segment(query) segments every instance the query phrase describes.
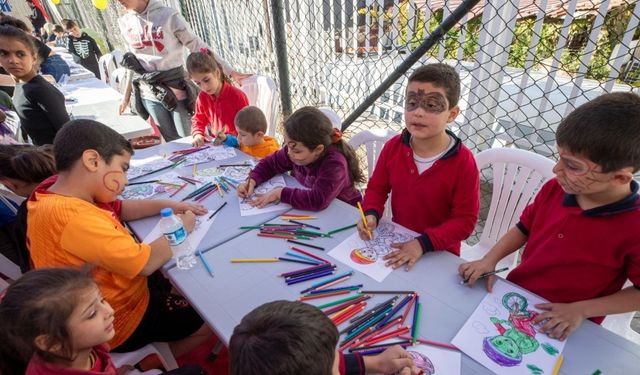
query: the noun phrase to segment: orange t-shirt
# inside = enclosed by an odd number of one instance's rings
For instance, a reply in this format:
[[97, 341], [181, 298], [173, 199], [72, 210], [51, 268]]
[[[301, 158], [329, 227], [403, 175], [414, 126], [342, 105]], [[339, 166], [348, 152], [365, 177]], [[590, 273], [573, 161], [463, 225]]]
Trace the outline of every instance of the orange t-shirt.
[[43, 189], [33, 193], [27, 204], [27, 242], [35, 268], [70, 266], [81, 266], [88, 263], [96, 266], [92, 274], [104, 297], [111, 305], [115, 312], [114, 322], [115, 336], [109, 343], [112, 348], [123, 343], [134, 331], [140, 323], [149, 303], [149, 291], [147, 285], [147, 278], [139, 274], [149, 259], [151, 249], [149, 245], [137, 243], [112, 212], [98, 207], [82, 199], [49, 193]]
[[246, 146], [240, 143], [240, 151], [259, 159], [263, 158], [272, 154], [280, 149], [280, 146], [275, 138], [268, 136], [264, 136], [264, 141], [260, 144], [252, 146]]

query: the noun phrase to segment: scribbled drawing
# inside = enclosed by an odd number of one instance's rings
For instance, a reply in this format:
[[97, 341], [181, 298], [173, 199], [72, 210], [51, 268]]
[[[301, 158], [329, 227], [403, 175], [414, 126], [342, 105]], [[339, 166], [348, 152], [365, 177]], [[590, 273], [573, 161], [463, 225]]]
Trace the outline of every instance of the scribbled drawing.
[[408, 353], [412, 358], [416, 367], [423, 372], [424, 375], [434, 375], [436, 372], [435, 367], [432, 361], [424, 354], [414, 351], [408, 351]]
[[554, 356], [558, 355], [559, 354], [559, 350], [554, 346], [549, 343], [545, 343], [547, 342], [541, 344], [542, 349], [548, 354]]
[[135, 179], [135, 178], [150, 174], [174, 164], [171, 161], [166, 159], [159, 158], [143, 164], [137, 165], [132, 165], [127, 172], [127, 176], [129, 180]]
[[536, 338], [536, 330], [532, 322], [539, 313], [527, 309], [528, 305], [527, 299], [519, 293], [513, 292], [503, 294], [502, 303], [509, 313], [508, 321], [497, 317], [491, 317], [490, 320], [495, 326], [500, 335], [483, 338], [483, 351], [490, 359], [501, 366], [511, 367], [519, 365], [522, 361], [523, 355], [531, 353], [537, 350], [540, 345]]
[[526, 367], [530, 370], [532, 375], [540, 375], [544, 373], [544, 371], [540, 368], [537, 366], [533, 364], [527, 364]]
[[216, 160], [223, 160], [235, 157], [236, 155], [235, 149], [231, 147], [217, 146], [213, 146], [200, 151], [196, 152], [186, 155], [185, 165], [189, 165], [208, 162]]
[[498, 309], [495, 305], [488, 303], [483, 303], [482, 306], [484, 311], [490, 315], [494, 315], [498, 313]]
[[126, 187], [124, 191], [120, 195], [121, 199], [126, 200], [138, 200], [147, 199], [161, 193], [165, 192], [166, 187], [159, 184], [153, 183], [136, 185]]
[[278, 202], [273, 202], [261, 208], [257, 208], [252, 205], [252, 203], [259, 195], [264, 194], [276, 188], [286, 187], [286, 183], [283, 176], [279, 175], [274, 177], [269, 180], [264, 182], [254, 189], [254, 193], [249, 197], [243, 198], [238, 197], [239, 201], [241, 216], [248, 216], [273, 211], [283, 210], [291, 206], [287, 205]]
[[381, 222], [379, 226], [375, 229], [373, 240], [368, 241], [364, 241], [365, 246], [352, 249], [350, 256], [353, 261], [359, 264], [373, 264], [392, 251], [391, 244], [404, 242], [414, 239], [411, 235], [395, 231], [395, 227], [392, 223], [386, 222]]
[[474, 321], [472, 324], [473, 329], [479, 334], [488, 334], [489, 332], [489, 330], [482, 322], [478, 321]]
[[230, 167], [224, 168], [224, 171], [223, 176], [230, 178], [236, 181], [242, 181], [247, 179], [252, 168], [251, 166], [246, 166], [248, 167]]
[[219, 176], [223, 174], [222, 170], [216, 167], [212, 168], [209, 168], [201, 170], [197, 170], [196, 174], [196, 178], [197, 176], [208, 177], [215, 177]]

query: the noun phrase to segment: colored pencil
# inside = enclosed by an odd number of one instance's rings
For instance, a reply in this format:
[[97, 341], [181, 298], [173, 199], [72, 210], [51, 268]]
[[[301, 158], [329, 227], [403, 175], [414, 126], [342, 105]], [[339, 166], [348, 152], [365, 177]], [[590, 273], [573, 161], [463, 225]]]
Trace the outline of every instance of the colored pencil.
[[316, 270], [321, 269], [334, 267], [330, 264], [321, 264], [321, 265], [309, 267], [303, 269], [292, 271], [285, 273], [279, 275], [282, 277], [287, 277], [295, 274], [299, 274]]
[[298, 214], [286, 212], [288, 213], [281, 215], [282, 216], [299, 217], [314, 217], [307, 214]]
[[368, 339], [363, 341], [362, 345], [371, 345], [387, 340], [391, 338], [395, 338], [408, 332], [409, 332], [409, 327], [402, 327], [395, 330], [385, 334], [372, 337]]
[[326, 234], [330, 235], [346, 230], [356, 227], [357, 227], [357, 224], [353, 224], [351, 225], [350, 225], [339, 228], [332, 230], [331, 230]]
[[360, 202], [357, 202], [357, 205], [365, 228], [368, 234], [369, 240], [371, 240], [373, 236], [368, 226], [365, 216], [362, 206]]
[[283, 257], [278, 257], [279, 260], [287, 262], [291, 262], [295, 263], [304, 264], [314, 265], [318, 263], [314, 263], [307, 261], [295, 259]]
[[301, 255], [288, 251], [285, 254], [293, 257], [296, 258], [310, 262], [311, 262], [314, 264], [321, 264], [324, 263], [317, 260], [316, 259]]
[[339, 316], [333, 318], [332, 321], [336, 327], [343, 323], [351, 317], [357, 314], [363, 310], [366, 306], [367, 302], [363, 302], [361, 303], [353, 306], [350, 310], [346, 311], [342, 314]]
[[353, 276], [350, 274], [330, 282], [324, 285], [314, 288], [314, 290], [323, 290], [330, 287], [345, 281], [346, 281]]
[[304, 223], [294, 220], [289, 220], [289, 222], [302, 225], [306, 227], [312, 228], [317, 230], [321, 230], [321, 228], [317, 226], [312, 225]]
[[357, 294], [353, 296], [352, 296], [342, 299], [326, 303], [327, 304], [320, 305], [316, 307], [321, 310], [326, 308], [331, 307], [338, 305], [363, 297], [363, 295], [361, 294]]
[[[480, 279], [500, 273], [508, 270], [509, 268], [510, 267], [505, 267], [503, 268], [489, 272], [484, 273], [480, 275], [478, 279]], [[461, 285], [469, 282], [469, 278], [466, 279], [460, 282]]]
[[285, 277], [285, 281], [287, 282], [291, 281], [296, 280], [310, 276], [314, 275], [313, 279], [320, 277], [331, 275], [335, 273], [335, 268], [331, 267], [326, 267], [328, 268], [322, 268], [320, 269], [293, 275]]
[[367, 320], [359, 324], [348, 332], [346, 339], [351, 338], [364, 330], [372, 327], [380, 321], [380, 320], [385, 318], [392, 308], [390, 305], [388, 308], [381, 311]]
[[195, 176], [197, 175], [197, 163], [195, 163], [194, 162], [193, 167], [192, 175]]
[[281, 216], [280, 219], [288, 221], [291, 220], [312, 220], [316, 219], [315, 217], [311, 216], [307, 216], [303, 217], [299, 216], [292, 216], [294, 217], [288, 216]]
[[211, 182], [208, 182], [204, 184], [204, 185], [197, 189], [192, 192], [184, 198], [181, 200], [184, 201], [190, 199], [195, 196], [199, 194], [210, 186], [211, 186]]
[[332, 274], [335, 271], [331, 270], [328, 270], [328, 271], [302, 276], [298, 278], [291, 278], [293, 279], [286, 280], [287, 285], [291, 285], [322, 277]]
[[252, 263], [279, 262], [279, 258], [234, 258], [230, 259], [231, 263]]
[[247, 163], [242, 163], [244, 164], [223, 164], [218, 166], [218, 168], [236, 167], [249, 167], [251, 166]]
[[211, 189], [206, 193], [197, 198], [196, 201], [200, 203], [200, 202], [204, 201], [204, 200], [215, 192], [215, 189]]
[[347, 290], [343, 291], [340, 291], [324, 294], [305, 296], [299, 297], [298, 300], [300, 301], [304, 301], [324, 298], [332, 296], [343, 295], [351, 293], [351, 291]]
[[126, 185], [129, 186], [145, 184], [157, 183], [161, 180], [151, 180], [147, 181], [131, 182], [130, 182]]
[[297, 228], [296, 233], [300, 233], [305, 235], [319, 237], [328, 237], [328, 235], [324, 233], [317, 232], [303, 229], [298, 229]]
[[369, 290], [365, 292], [368, 294], [386, 294], [403, 295], [415, 294], [415, 292], [413, 291], [383, 291]]
[[171, 166], [169, 166], [162, 169], [171, 168], [175, 168], [182, 164], [186, 162], [186, 158], [184, 158], [181, 160], [176, 162]]
[[419, 328], [421, 312], [421, 308], [422, 304], [421, 303], [416, 301], [414, 313], [414, 317], [412, 327], [412, 341], [414, 345], [415, 345], [419, 332]]
[[331, 307], [325, 311], [323, 311], [326, 315], [330, 315], [340, 311], [350, 306], [367, 300], [371, 298], [370, 296], [366, 296], [360, 295], [362, 296], [355, 299], [344, 302], [335, 306]]
[[401, 302], [397, 304], [391, 312], [389, 316], [378, 324], [375, 328], [379, 328], [386, 324], [386, 322], [390, 320], [398, 311], [412, 299], [412, 295], [407, 295]]
[[215, 183], [215, 185], [217, 188], [220, 195], [220, 197], [224, 197], [224, 194], [221, 188], [219, 183]]
[[360, 317], [358, 319], [354, 319], [353, 318], [352, 323], [357, 323], [359, 319], [360, 320], [364, 320], [367, 319], [366, 315], [376, 314], [375, 313], [382, 308], [384, 308], [390, 304], [392, 304], [396, 301], [398, 297], [397, 296], [389, 299], [375, 306]]
[[202, 262], [205, 268], [212, 278], [213, 277], [214, 277], [213, 269], [212, 268], [208, 263], [204, 257], [200, 250], [197, 250], [197, 254], [200, 259]]
[[407, 346], [411, 345], [410, 340], [403, 340], [401, 341], [393, 342], [381, 344], [373, 345], [362, 347], [350, 349], [349, 352], [356, 352], [360, 353], [360, 351], [372, 349], [385, 348], [385, 349], [392, 346], [397, 345], [401, 345], [401, 346], [406, 344]]
[[558, 357], [552, 372], [552, 375], [556, 375], [560, 372], [559, 371], [564, 359], [564, 357], [561, 353]]
[[416, 299], [417, 294], [414, 294], [408, 304], [403, 315], [402, 314], [402, 319], [400, 323], [398, 324], [403, 325], [406, 320], [410, 311], [412, 311], [412, 306]]
[[219, 211], [227, 205], [227, 202], [225, 201], [209, 216], [207, 220], [209, 220], [213, 218]]
[[294, 246], [292, 246], [289, 248], [300, 253], [308, 256], [323, 262], [325, 263], [329, 263], [328, 261], [322, 258]]
[[325, 249], [322, 247], [301, 242], [293, 240], [287, 240], [287, 242], [293, 243], [299, 245], [308, 247], [324, 251]]
[[389, 329], [397, 325], [401, 318], [399, 317], [390, 321], [380, 328], [372, 327], [373, 328], [370, 333], [370, 334], [362, 338], [362, 340], [357, 341], [362, 342], [378, 336], [381, 335]]
[[321, 281], [317, 283], [312, 284], [310, 288], [313, 289], [323, 286], [344, 277], [353, 275], [353, 271], [349, 271], [344, 273], [328, 279], [326, 280]]
[[182, 186], [170, 194], [169, 197], [173, 197], [174, 196], [182, 190], [187, 186], [187, 183], [184, 183]]
[[[460, 350], [459, 348], [452, 344], [441, 342], [431, 340], [427, 340], [418, 338], [416, 341], [419, 343], [429, 345], [440, 347], [453, 350]], [[412, 337], [406, 336], [400, 336], [401, 340], [402, 339], [412, 340]]]
[[199, 181], [182, 176], [178, 176], [178, 178], [190, 184], [195, 185], [197, 183], [199, 183]]
[[292, 239], [296, 237], [294, 236], [284, 235], [280, 235], [264, 233], [260, 232], [262, 233], [257, 233], [257, 236], [270, 238], [285, 239]]
[[211, 185], [210, 186], [205, 189], [204, 189], [198, 193], [198, 194], [193, 197], [189, 198], [197, 201], [198, 200], [204, 196], [212, 191], [215, 191], [217, 188], [215, 186]]
[[368, 336], [372, 332], [371, 329], [366, 329], [357, 335], [347, 340], [346, 339], [339, 343], [339, 350], [342, 351], [347, 348], [356, 345], [356, 343]]
[[341, 290], [359, 290], [362, 286], [362, 284], [357, 284], [359, 285], [347, 286], [338, 288], [334, 288], [318, 290], [312, 290], [307, 293], [311, 294], [317, 294], [324, 293]]

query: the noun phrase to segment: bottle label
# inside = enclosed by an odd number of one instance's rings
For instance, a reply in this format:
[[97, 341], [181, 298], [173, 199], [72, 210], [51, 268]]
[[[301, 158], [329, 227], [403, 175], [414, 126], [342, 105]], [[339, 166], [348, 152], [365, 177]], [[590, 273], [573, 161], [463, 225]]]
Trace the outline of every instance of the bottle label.
[[184, 227], [180, 227], [180, 228], [173, 232], [169, 233], [164, 233], [165, 238], [167, 239], [171, 247], [172, 246], [176, 246], [184, 242], [187, 236], [186, 229], [185, 231]]

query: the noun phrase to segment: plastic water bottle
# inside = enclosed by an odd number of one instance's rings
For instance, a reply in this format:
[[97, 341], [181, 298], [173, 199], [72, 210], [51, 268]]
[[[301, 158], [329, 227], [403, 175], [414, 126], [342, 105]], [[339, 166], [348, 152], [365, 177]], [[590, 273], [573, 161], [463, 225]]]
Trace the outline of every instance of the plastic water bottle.
[[165, 208], [161, 210], [161, 213], [160, 227], [163, 234], [169, 243], [172, 250], [173, 257], [176, 261], [176, 265], [178, 269], [190, 269], [196, 264], [197, 260], [188, 240], [187, 239], [187, 232], [180, 217], [176, 216], [171, 208]]

